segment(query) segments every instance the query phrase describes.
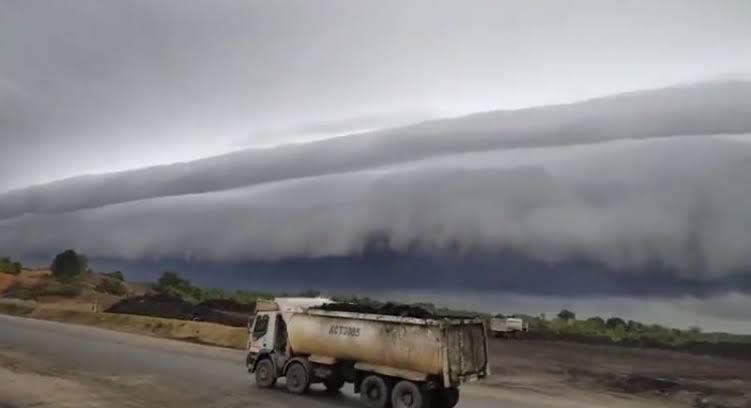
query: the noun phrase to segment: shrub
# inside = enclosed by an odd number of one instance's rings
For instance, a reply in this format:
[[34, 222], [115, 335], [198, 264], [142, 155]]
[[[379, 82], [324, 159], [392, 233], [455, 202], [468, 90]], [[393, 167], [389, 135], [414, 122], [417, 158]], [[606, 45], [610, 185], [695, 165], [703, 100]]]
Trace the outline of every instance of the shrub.
[[157, 283], [157, 289], [166, 293], [171, 291], [169, 290], [176, 290], [184, 292], [191, 292], [192, 286], [189, 280], [180, 278], [178, 274], [172, 271], [164, 271], [162, 275], [159, 279]]
[[623, 319], [616, 317], [610, 317], [612, 318], [608, 318], [606, 322], [606, 326], [610, 329], [615, 329], [619, 327], [625, 327], [626, 325], [625, 321]]
[[63, 282], [69, 282], [78, 278], [86, 274], [88, 270], [88, 261], [84, 254], [77, 254], [74, 250], [70, 249], [57, 255], [54, 259], [51, 267], [53, 277]]
[[558, 313], [557, 317], [562, 320], [566, 321], [571, 320], [575, 320], [576, 316], [575, 313], [569, 310], [565, 309], [563, 309]]
[[119, 296], [123, 296], [126, 292], [126, 288], [124, 284], [120, 280], [114, 279], [103, 279], [94, 289], [99, 292]]
[[120, 281], [124, 281], [125, 279], [123, 273], [120, 271], [117, 271], [107, 274], [109, 276]]
[[21, 263], [17, 262], [13, 262], [11, 258], [5, 257], [0, 257], [0, 273], [6, 273], [14, 275], [20, 274], [22, 267]]

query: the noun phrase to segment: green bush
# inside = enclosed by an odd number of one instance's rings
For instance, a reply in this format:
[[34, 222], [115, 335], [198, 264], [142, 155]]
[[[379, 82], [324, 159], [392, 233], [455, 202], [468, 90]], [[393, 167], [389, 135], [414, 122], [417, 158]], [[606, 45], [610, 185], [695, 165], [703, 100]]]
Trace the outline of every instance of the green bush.
[[20, 274], [22, 270], [22, 264], [19, 262], [14, 262], [11, 258], [7, 257], [0, 257], [0, 273], [6, 273], [14, 275]]
[[606, 326], [610, 329], [614, 329], [620, 326], [625, 326], [626, 324], [624, 320], [620, 318], [616, 317], [609, 317], [606, 322]]
[[575, 313], [570, 311], [566, 309], [562, 309], [557, 315], [559, 319], [566, 321], [571, 320], [575, 320], [576, 316]]
[[190, 280], [180, 278], [176, 272], [172, 271], [164, 271], [161, 276], [157, 282], [157, 289], [163, 292], [169, 292], [175, 290], [188, 293], [193, 289]]
[[94, 289], [99, 292], [119, 296], [125, 295], [128, 292], [125, 286], [120, 280], [114, 279], [103, 279]]
[[119, 281], [124, 281], [125, 279], [124, 274], [120, 271], [116, 271], [108, 274], [105, 274], [108, 276], [118, 280]]
[[62, 282], [70, 282], [82, 276], [86, 275], [89, 270], [88, 267], [88, 261], [85, 255], [81, 254], [77, 254], [74, 250], [70, 249], [58, 254], [54, 259], [51, 267], [53, 277]]

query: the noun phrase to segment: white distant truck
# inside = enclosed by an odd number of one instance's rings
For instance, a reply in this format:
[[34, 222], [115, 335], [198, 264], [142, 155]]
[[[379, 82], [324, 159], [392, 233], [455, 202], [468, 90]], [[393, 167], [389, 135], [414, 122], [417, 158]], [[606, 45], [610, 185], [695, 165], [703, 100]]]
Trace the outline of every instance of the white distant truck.
[[517, 335], [528, 331], [528, 322], [524, 322], [524, 319], [513, 317], [495, 317], [490, 320], [490, 329], [495, 337], [505, 337]]
[[249, 372], [255, 374], [257, 386], [267, 388], [273, 387], [278, 378], [285, 377], [286, 387], [291, 393], [304, 394], [312, 383], [321, 383], [331, 392], [338, 392], [345, 383], [354, 383], [354, 390], [369, 408], [452, 408], [459, 402], [459, 385], [488, 376], [489, 370], [486, 329], [483, 320], [475, 318], [444, 318], [440, 317], [420, 318], [356, 312], [324, 310], [316, 308], [332, 302], [322, 298], [277, 298], [273, 300], [258, 301], [256, 315], [249, 330], [247, 365]]

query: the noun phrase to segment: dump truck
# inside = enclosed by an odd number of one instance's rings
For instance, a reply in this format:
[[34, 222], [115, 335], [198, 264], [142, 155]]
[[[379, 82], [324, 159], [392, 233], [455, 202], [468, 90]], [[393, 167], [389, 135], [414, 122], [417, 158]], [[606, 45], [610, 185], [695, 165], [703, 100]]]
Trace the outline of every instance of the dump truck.
[[295, 394], [303, 394], [315, 383], [323, 384], [329, 392], [336, 393], [347, 383], [354, 383], [354, 389], [366, 406], [373, 408], [452, 408], [459, 401], [459, 385], [489, 376], [489, 363], [485, 322], [479, 318], [415, 317], [344, 311], [326, 310], [320, 307], [333, 302], [322, 298], [277, 298], [273, 300], [258, 300], [255, 317], [249, 324], [248, 352], [246, 362], [248, 371], [255, 376], [256, 385], [263, 388], [273, 388], [278, 378], [285, 378], [286, 389]]
[[490, 320], [490, 329], [495, 337], [505, 337], [517, 335], [528, 331], [528, 323], [523, 321], [521, 318], [496, 316]]

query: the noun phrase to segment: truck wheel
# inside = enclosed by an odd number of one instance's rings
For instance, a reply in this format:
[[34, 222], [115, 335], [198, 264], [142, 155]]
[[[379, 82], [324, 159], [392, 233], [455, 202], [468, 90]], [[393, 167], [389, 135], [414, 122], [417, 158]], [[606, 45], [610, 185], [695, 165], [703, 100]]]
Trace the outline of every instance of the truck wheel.
[[365, 405], [371, 408], [384, 408], [388, 406], [389, 402], [389, 390], [388, 386], [383, 378], [377, 375], [369, 375], [363, 379], [360, 388], [360, 397]]
[[305, 366], [299, 362], [294, 362], [287, 368], [286, 377], [286, 388], [291, 392], [295, 394], [304, 394], [308, 389], [310, 385], [310, 379], [309, 374]]
[[402, 380], [394, 388], [392, 392], [391, 401], [394, 408], [429, 408], [431, 405], [429, 394], [422, 392], [416, 384], [410, 381]]
[[273, 364], [271, 360], [266, 358], [260, 361], [259, 361], [255, 369], [255, 377], [257, 386], [263, 388], [270, 388], [274, 386], [276, 382], [277, 378]]
[[338, 393], [343, 386], [345, 381], [338, 375], [334, 375], [324, 380], [324, 384], [328, 393], [333, 395]]
[[454, 408], [458, 402], [459, 398], [459, 388], [445, 388], [435, 392], [433, 403], [433, 408]]

